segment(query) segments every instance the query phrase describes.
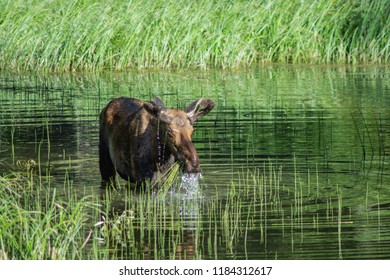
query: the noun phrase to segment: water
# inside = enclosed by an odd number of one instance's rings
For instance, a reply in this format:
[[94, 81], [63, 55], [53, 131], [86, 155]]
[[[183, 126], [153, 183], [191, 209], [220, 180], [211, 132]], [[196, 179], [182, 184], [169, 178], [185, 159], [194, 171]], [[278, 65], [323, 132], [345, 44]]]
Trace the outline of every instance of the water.
[[[163, 198], [156, 198], [156, 207], [171, 224], [154, 229], [150, 228], [135, 230], [132, 239], [113, 245], [111, 253], [115, 258], [172, 258], [171, 246], [173, 241], [177, 258], [228, 259], [390, 259], [390, 169], [389, 165], [390, 107], [390, 88], [389, 71], [387, 67], [289, 66], [280, 65], [230, 71], [196, 71], [107, 73], [96, 75], [43, 76], [0, 73], [0, 173], [23, 172], [27, 169], [41, 174], [52, 188], [58, 188], [59, 192], [67, 185], [84, 194], [99, 197], [101, 193], [98, 165], [98, 113], [113, 97], [128, 96], [150, 101], [152, 95], [158, 96], [170, 107], [183, 107], [201, 96], [211, 98], [217, 105], [209, 115], [198, 120], [193, 138], [201, 161], [202, 175], [183, 175], [181, 189], [174, 189]], [[112, 204], [123, 213], [129, 213], [124, 187], [113, 199]], [[146, 214], [138, 217], [140, 225], [151, 223]], [[135, 194], [135, 204], [142, 205]]]
[[202, 174], [200, 173], [185, 173], [181, 176], [180, 181], [180, 191], [187, 195], [191, 197], [193, 197], [198, 194], [199, 194], [200, 191], [199, 186], [199, 179], [202, 179]]

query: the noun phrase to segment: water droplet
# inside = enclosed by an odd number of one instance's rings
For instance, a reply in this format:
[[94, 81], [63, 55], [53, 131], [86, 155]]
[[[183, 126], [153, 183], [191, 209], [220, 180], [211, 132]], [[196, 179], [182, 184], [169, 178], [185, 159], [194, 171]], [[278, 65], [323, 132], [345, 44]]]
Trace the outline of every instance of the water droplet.
[[193, 196], [193, 195], [198, 194], [199, 190], [199, 178], [202, 179], [202, 174], [200, 173], [184, 173], [181, 178], [180, 188], [185, 194]]

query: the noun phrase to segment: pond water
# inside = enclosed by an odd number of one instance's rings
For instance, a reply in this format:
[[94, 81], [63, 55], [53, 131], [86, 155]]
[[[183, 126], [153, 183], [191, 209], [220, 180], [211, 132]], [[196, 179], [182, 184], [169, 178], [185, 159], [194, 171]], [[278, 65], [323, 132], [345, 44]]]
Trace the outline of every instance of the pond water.
[[[88, 195], [100, 197], [100, 176], [98, 166], [98, 116], [100, 111], [113, 97], [128, 96], [150, 101], [153, 94], [161, 98], [168, 107], [182, 108], [201, 96], [210, 98], [217, 104], [210, 114], [198, 120], [193, 138], [201, 160], [202, 175], [195, 190], [171, 189], [164, 200], [158, 199], [155, 203], [157, 211], [169, 216], [157, 229], [149, 227], [148, 215], [136, 211], [128, 230], [135, 234], [109, 247], [113, 258], [172, 258], [172, 251], [182, 259], [390, 259], [390, 109], [390, 72], [388, 67], [301, 66], [273, 65], [249, 69], [194, 71], [138, 71], [100, 74], [42, 75], [0, 73], [0, 174], [14, 172], [29, 163], [40, 165], [38, 172], [43, 176], [50, 173], [50, 188], [64, 189], [64, 180], [72, 182], [71, 187]], [[113, 196], [112, 203], [120, 215], [142, 203], [135, 193], [128, 202], [128, 190], [124, 187]], [[175, 222], [175, 227], [167, 223], [170, 216]]]

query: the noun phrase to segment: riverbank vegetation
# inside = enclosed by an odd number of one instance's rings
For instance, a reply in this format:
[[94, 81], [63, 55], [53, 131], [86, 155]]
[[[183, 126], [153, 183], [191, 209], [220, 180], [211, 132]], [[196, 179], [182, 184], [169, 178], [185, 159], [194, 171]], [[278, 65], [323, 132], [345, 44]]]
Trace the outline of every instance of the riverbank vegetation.
[[72, 0], [68, 1], [52, 0], [0, 0], [0, 69], [55, 71], [90, 70], [140, 68], [198, 68], [217, 67], [228, 68], [261, 63], [278, 62], [301, 63], [385, 63], [389, 61], [390, 5], [387, 0], [371, 0], [349, 1], [340, 0], [302, 1], [289, 0], [285, 1], [232, 1], [228, 0], [212, 1], [207, 0], [189, 1], [178, 0], [162, 1], [147, 0], [135, 1], [113, 0], [104, 1], [94, 0]]

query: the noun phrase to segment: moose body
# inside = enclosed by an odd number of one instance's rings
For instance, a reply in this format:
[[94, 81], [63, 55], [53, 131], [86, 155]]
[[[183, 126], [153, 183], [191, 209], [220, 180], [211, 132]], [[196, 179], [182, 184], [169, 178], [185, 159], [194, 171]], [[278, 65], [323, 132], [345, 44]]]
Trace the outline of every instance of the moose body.
[[167, 109], [159, 98], [155, 97], [153, 102], [144, 102], [136, 99], [122, 97], [113, 100], [103, 109], [100, 115], [99, 150], [99, 165], [103, 184], [114, 180], [116, 172], [124, 179], [134, 183], [144, 184], [150, 178], [152, 186], [159, 178], [174, 162], [179, 161], [184, 171], [188, 173], [200, 173], [200, 164], [198, 155], [191, 138], [194, 129], [193, 124], [197, 118], [207, 114], [214, 107], [214, 103], [208, 99], [199, 99], [188, 106], [185, 110]]

